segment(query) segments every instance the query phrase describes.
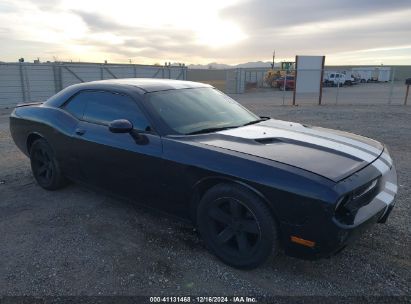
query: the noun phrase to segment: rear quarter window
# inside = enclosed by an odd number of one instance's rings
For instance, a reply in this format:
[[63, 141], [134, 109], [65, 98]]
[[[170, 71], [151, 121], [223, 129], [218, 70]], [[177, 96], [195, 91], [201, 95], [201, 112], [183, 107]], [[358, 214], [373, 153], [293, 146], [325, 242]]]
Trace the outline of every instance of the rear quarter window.
[[82, 119], [87, 99], [84, 93], [79, 93], [70, 99], [63, 107], [65, 110], [74, 116], [78, 119]]

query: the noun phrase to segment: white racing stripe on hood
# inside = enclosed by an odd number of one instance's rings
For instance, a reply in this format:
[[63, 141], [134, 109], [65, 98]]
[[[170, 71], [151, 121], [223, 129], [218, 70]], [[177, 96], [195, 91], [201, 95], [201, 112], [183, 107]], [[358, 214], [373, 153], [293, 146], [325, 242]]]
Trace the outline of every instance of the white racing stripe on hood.
[[340, 143], [331, 141], [323, 138], [317, 137], [307, 134], [303, 134], [286, 130], [280, 129], [276, 129], [268, 127], [260, 126], [248, 126], [219, 132], [218, 133], [237, 137], [251, 139], [274, 138], [282, 138], [294, 140], [328, 148], [337, 151], [344, 153], [368, 162], [370, 163], [376, 159], [376, 156], [371, 154], [347, 145]]
[[379, 170], [382, 174], [384, 174], [390, 170], [390, 169], [384, 162], [379, 159], [376, 160], [376, 161], [372, 163], [372, 167], [373, 166]]
[[376, 196], [376, 200], [377, 199], [383, 202], [388, 205], [394, 200], [394, 196], [393, 196], [388, 193], [384, 191], [382, 192], [381, 192]]
[[386, 182], [385, 187], [387, 189], [395, 194], [396, 194], [398, 190], [398, 186], [390, 182]]
[[382, 160], [383, 159], [388, 162], [391, 167], [392, 164], [392, 160], [390, 156], [386, 153], [384, 152], [381, 156]]
[[380, 160], [374, 161], [377, 157], [360, 149], [341, 143], [315, 136], [314, 134], [309, 134], [301, 132], [291, 131], [279, 128], [264, 126], [252, 125], [238, 128], [221, 131], [217, 133], [240, 138], [251, 139], [276, 138], [282, 138], [294, 140], [320, 146], [344, 153], [367, 162], [369, 163], [373, 162], [374, 167], [378, 169], [383, 174], [389, 170], [389, 167]]
[[283, 129], [291, 131], [296, 131], [302, 133], [319, 136], [322, 137], [348, 144], [361, 148], [377, 155], [378, 156], [381, 154], [382, 150], [376, 148], [363, 142], [353, 139], [332, 133], [325, 131], [309, 128], [304, 126], [298, 123], [287, 122], [285, 123], [281, 121], [280, 123], [274, 122], [269, 120], [265, 123], [268, 123], [274, 127]]

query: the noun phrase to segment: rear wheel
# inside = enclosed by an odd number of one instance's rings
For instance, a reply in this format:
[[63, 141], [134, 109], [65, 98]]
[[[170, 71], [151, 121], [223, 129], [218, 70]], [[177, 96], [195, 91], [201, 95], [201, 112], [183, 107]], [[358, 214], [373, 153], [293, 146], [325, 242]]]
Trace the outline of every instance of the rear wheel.
[[200, 202], [197, 213], [197, 221], [199, 230], [208, 248], [225, 263], [237, 268], [247, 269], [251, 269], [256, 267], [263, 263], [270, 255], [276, 253], [278, 249], [277, 231], [274, 219], [265, 203], [256, 195], [250, 191], [239, 186], [230, 184], [220, 184], [210, 189], [203, 197]]
[[33, 175], [39, 185], [45, 189], [50, 190], [55, 190], [61, 188], [66, 184], [66, 180], [62, 174], [54, 155], [53, 151], [45, 139], [37, 139], [31, 146], [30, 151], [30, 155], [31, 167]]

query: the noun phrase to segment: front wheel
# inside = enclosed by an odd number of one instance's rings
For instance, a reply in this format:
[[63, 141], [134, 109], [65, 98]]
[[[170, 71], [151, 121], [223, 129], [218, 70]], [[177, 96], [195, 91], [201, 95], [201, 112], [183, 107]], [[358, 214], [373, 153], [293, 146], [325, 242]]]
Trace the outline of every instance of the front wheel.
[[265, 202], [252, 192], [239, 186], [231, 184], [219, 184], [210, 189], [203, 197], [199, 204], [197, 212], [197, 222], [200, 233], [203, 238], [205, 243], [210, 250], [225, 263], [236, 268], [247, 269], [255, 268], [264, 262], [271, 255], [276, 253], [279, 247], [278, 242], [276, 225], [273, 217]]
[[55, 190], [61, 188], [66, 184], [66, 180], [62, 174], [54, 155], [53, 151], [45, 139], [37, 139], [32, 145], [30, 149], [30, 155], [31, 167], [33, 175], [39, 185], [43, 188], [49, 190]]

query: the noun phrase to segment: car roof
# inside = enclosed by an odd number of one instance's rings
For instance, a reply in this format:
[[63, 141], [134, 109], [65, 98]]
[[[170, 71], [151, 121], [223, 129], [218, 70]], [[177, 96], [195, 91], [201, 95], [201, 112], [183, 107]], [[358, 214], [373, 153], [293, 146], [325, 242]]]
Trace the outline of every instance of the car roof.
[[119, 79], [101, 80], [80, 84], [85, 87], [97, 85], [120, 86], [133, 86], [138, 88], [146, 92], [151, 92], [168, 90], [192, 88], [211, 87], [210, 85], [202, 83], [188, 81], [168, 79], [139, 78], [126, 78], [124, 79]]
[[183, 89], [210, 87], [213, 86], [207, 84], [195, 82], [178, 80], [164, 79], [134, 78], [127, 79], [117, 79], [93, 81], [76, 84], [67, 87], [51, 97], [45, 102], [45, 105], [50, 106], [59, 107], [71, 97], [78, 92], [84, 90], [111, 90], [119, 92], [125, 92], [141, 94], [160, 91]]

